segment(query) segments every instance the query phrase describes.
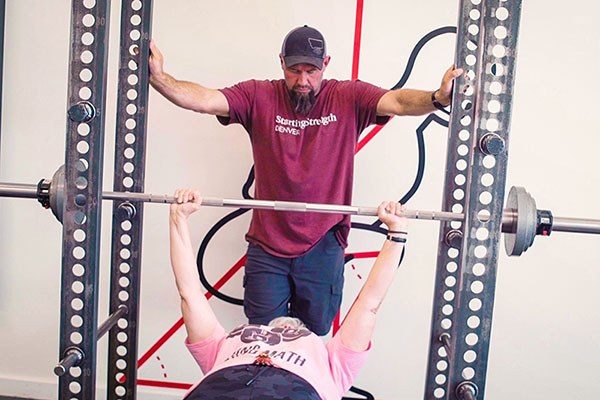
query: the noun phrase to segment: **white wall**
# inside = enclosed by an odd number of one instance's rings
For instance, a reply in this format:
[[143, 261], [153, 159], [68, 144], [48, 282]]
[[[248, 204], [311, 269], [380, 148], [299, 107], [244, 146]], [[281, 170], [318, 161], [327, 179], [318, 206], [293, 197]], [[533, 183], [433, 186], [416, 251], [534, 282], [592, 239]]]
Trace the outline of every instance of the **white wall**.
[[[540, 0], [524, 1], [519, 43], [510, 150], [508, 185], [525, 185], [541, 208], [551, 208], [556, 215], [600, 217], [597, 207], [599, 174], [600, 84], [596, 74], [600, 66], [600, 32], [596, 21], [600, 6], [592, 0], [560, 5]], [[600, 334], [599, 249], [597, 237], [556, 233], [550, 238], [538, 238], [532, 248], [520, 258], [500, 257], [487, 383], [487, 399], [593, 399], [600, 393]], [[281, 76], [277, 56], [283, 35], [294, 26], [307, 23], [322, 29], [333, 59], [327, 75], [341, 79], [350, 79], [356, 2], [352, 1], [245, 1], [155, 0], [153, 35], [166, 57], [166, 67], [174, 76], [219, 88], [247, 78], [276, 78]], [[70, 6], [69, 0], [7, 0], [0, 181], [32, 183], [50, 175], [64, 161], [64, 146]], [[0, 394], [56, 398], [55, 379], [51, 371], [58, 357], [61, 227], [52, 216], [31, 201], [0, 198]], [[422, 399], [425, 375], [437, 244], [437, 223], [412, 223], [410, 248], [381, 314], [373, 352], [356, 385], [383, 399]], [[148, 192], [169, 193], [179, 186], [198, 186], [209, 196], [238, 197], [252, 163], [248, 138], [240, 127], [221, 128], [214, 118], [185, 112], [152, 92], [149, 107], [146, 184]], [[399, 81], [415, 43], [432, 29], [456, 23], [457, 1], [441, 0], [415, 1], [365, 1], [359, 78], [388, 88]], [[374, 205], [383, 199], [398, 199], [413, 182], [417, 159], [415, 132], [423, 117], [395, 119], [356, 156], [355, 204]], [[140, 352], [146, 352], [179, 317], [178, 300], [168, 267], [166, 207], [148, 205], [145, 219], [140, 331]], [[140, 378], [192, 383], [201, 375], [182, 344], [184, 336], [180, 330], [139, 371]], [[425, 132], [427, 163], [423, 184], [408, 205], [413, 208], [440, 209], [445, 157], [445, 129], [431, 125]], [[434, 89], [454, 55], [454, 36], [447, 34], [430, 42], [421, 53], [406, 87]], [[230, 223], [217, 234], [207, 253], [208, 275], [214, 283], [244, 252], [243, 236], [249, 220], [247, 215]], [[113, 10], [104, 188], [111, 188], [118, 37], [119, 1], [114, 1]], [[111, 209], [104, 207], [100, 316], [106, 316], [107, 305]], [[373, 260], [360, 260], [347, 270], [346, 308], [356, 293]], [[193, 239], [199, 244], [207, 230], [230, 210], [206, 209], [193, 220]], [[376, 234], [352, 231], [349, 251], [378, 250], [382, 238]], [[210, 300], [227, 327], [244, 320], [241, 308], [214, 299]], [[181, 397], [182, 391], [140, 387], [141, 399]], [[106, 338], [99, 347], [98, 386], [105, 385]], [[241, 274], [237, 274], [222, 290], [237, 297], [241, 296]]]

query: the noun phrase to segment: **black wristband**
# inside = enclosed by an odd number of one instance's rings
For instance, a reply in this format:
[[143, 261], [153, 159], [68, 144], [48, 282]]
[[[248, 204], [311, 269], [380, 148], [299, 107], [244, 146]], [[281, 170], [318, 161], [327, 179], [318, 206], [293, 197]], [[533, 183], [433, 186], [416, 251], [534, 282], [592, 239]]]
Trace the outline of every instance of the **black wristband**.
[[444, 111], [446, 111], [444, 106], [435, 98], [435, 94], [439, 91], [437, 90], [435, 90], [431, 95], [431, 101], [434, 107], [439, 110]]
[[389, 233], [400, 234], [406, 234], [407, 236], [408, 232], [402, 231], [400, 231], [388, 230], [388, 235]]
[[387, 234], [386, 240], [387, 240], [398, 243], [406, 243], [407, 239], [406, 238], [396, 237], [388, 235]]

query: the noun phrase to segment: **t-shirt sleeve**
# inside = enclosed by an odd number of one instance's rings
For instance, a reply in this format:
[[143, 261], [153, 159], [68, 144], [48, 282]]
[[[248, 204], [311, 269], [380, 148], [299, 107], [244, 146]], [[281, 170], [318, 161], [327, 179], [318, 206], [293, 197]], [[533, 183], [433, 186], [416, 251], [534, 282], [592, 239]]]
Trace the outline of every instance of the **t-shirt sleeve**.
[[226, 333], [223, 327], [218, 323], [211, 335], [207, 338], [201, 341], [194, 343], [190, 343], [186, 337], [185, 344], [186, 346], [204, 374], [208, 373], [213, 367], [222, 344], [226, 337]]
[[224, 125], [228, 125], [234, 123], [240, 124], [249, 130], [251, 121], [252, 110], [254, 103], [257, 83], [255, 79], [238, 83], [233, 86], [221, 89], [220, 90], [227, 99], [229, 107], [229, 117], [217, 116], [218, 121]]
[[389, 90], [358, 80], [353, 82], [358, 121], [359, 133], [371, 124], [384, 124], [389, 121], [390, 117], [386, 116], [377, 116], [377, 105], [382, 96], [388, 92]]
[[331, 372], [332, 376], [341, 396], [342, 396], [349, 390], [358, 374], [364, 365], [371, 348], [371, 343], [366, 350], [357, 352], [349, 348], [343, 344], [339, 335], [335, 335], [326, 345], [328, 353]]

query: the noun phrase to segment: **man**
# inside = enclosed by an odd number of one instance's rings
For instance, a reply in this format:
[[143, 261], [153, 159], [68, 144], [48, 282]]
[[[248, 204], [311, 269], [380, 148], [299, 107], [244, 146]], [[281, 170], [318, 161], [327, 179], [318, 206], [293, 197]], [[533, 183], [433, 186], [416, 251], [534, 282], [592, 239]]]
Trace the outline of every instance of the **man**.
[[282, 399], [322, 399], [327, 400], [340, 399], [350, 387], [364, 363], [370, 347], [378, 310], [394, 278], [407, 236], [407, 219], [402, 216], [403, 206], [396, 202], [383, 202], [378, 209], [378, 216], [389, 228], [388, 235], [364, 285], [338, 331], [326, 345], [296, 318], [278, 317], [268, 325], [242, 325], [227, 334], [217, 319], [201, 289], [188, 224], [189, 216], [200, 208], [201, 199], [199, 191], [177, 190], [174, 195], [176, 202], [170, 206], [170, 250], [172, 267], [181, 301], [182, 314], [187, 334], [186, 345], [206, 376], [186, 394], [185, 400]]
[[[215, 115], [222, 124], [240, 123], [250, 135], [254, 159], [256, 199], [351, 205], [354, 153], [359, 135], [368, 125], [385, 123], [391, 115], [422, 115], [449, 104], [453, 81], [463, 71], [451, 68], [445, 73], [440, 88], [433, 92], [405, 89], [389, 91], [360, 81], [323, 80], [323, 75], [330, 60], [323, 35], [314, 28], [304, 26], [292, 30], [284, 39], [280, 56], [284, 79], [271, 81], [249, 80], [221, 90], [210, 89], [194, 83], [177, 80], [164, 71], [162, 55], [155, 44], [151, 43], [150, 82], [154, 88], [176, 105], [193, 111]], [[340, 307], [343, 287], [344, 252], [350, 227], [349, 215], [301, 213], [254, 210], [246, 238], [249, 243], [244, 280], [244, 310], [251, 324], [266, 324], [276, 317], [289, 315], [300, 318], [315, 334], [326, 335]]]

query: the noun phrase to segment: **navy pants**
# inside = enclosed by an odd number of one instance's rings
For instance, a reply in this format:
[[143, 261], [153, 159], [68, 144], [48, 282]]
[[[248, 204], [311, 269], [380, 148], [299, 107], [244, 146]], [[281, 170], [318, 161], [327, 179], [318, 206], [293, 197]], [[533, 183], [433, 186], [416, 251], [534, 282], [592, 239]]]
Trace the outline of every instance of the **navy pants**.
[[250, 244], [248, 248], [244, 280], [244, 311], [250, 323], [267, 325], [272, 319], [282, 316], [291, 316], [301, 319], [311, 331], [320, 336], [328, 334], [333, 319], [340, 309], [344, 279], [344, 252], [331, 229], [309, 252], [295, 258], [283, 258], [274, 256], [266, 252], [258, 245]]

